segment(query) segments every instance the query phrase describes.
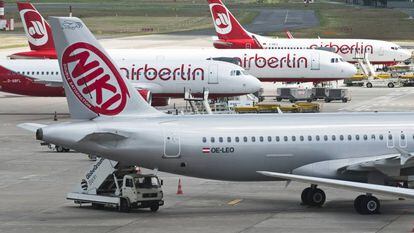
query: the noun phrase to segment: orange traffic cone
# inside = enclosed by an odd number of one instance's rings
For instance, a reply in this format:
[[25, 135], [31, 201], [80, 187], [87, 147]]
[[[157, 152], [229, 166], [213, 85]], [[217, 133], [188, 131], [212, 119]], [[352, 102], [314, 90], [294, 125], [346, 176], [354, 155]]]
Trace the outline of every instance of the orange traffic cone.
[[181, 180], [180, 178], [178, 182], [178, 187], [176, 195], [177, 194], [178, 195], [182, 195], [183, 194]]

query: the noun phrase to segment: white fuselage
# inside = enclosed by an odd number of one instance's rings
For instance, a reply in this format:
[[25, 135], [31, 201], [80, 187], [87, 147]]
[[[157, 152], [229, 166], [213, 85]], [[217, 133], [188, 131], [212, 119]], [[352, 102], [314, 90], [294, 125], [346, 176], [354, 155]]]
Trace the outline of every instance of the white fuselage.
[[253, 50], [239, 49], [224, 50], [218, 49], [179, 49], [181, 50], [170, 49], [158, 50], [154, 49], [144, 50], [108, 50], [108, 53], [116, 60], [145, 60], [162, 62], [163, 61], [170, 61], [183, 59], [200, 60], [212, 59], [217, 60], [233, 59], [238, 64], [248, 71], [252, 75], [264, 82], [283, 81], [305, 81], [313, 82], [335, 80], [348, 78], [355, 74], [356, 70], [354, 66], [346, 62], [338, 55], [330, 52], [317, 50], [295, 50], [291, 49], [287, 50], [269, 50], [257, 49]]
[[[186, 60], [166, 62], [168, 61], [158, 62], [154, 61], [146, 62], [133, 59], [127, 60], [118, 60], [117, 62], [122, 72], [131, 82], [136, 89], [145, 89], [160, 97], [180, 97], [184, 95], [185, 90], [191, 90], [191, 94], [202, 94], [204, 90], [208, 90], [211, 95], [228, 96], [247, 94], [259, 91], [261, 87], [260, 81], [248, 74], [241, 68], [234, 64], [218, 61], [192, 61]], [[47, 83], [57, 86], [61, 86], [62, 80], [57, 60], [2, 60], [0, 64], [3, 67], [18, 74], [32, 78], [41, 83]], [[0, 76], [5, 76], [5, 74], [0, 74]]]
[[399, 62], [409, 59], [412, 55], [409, 51], [394, 43], [385, 41], [366, 39], [298, 39], [276, 39], [255, 35], [255, 36], [264, 49], [270, 49], [281, 50], [292, 49], [296, 50], [301, 49], [314, 49], [323, 48], [333, 52], [341, 56], [345, 61], [354, 63], [358, 61], [357, 59], [360, 58], [367, 57], [370, 62], [374, 64], [383, 64]]

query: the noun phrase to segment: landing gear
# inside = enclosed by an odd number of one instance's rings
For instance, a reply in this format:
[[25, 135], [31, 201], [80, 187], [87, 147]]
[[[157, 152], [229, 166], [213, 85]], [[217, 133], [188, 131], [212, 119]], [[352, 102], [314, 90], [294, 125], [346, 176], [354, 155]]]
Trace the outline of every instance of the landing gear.
[[361, 195], [357, 197], [354, 202], [354, 207], [356, 211], [360, 214], [365, 214], [363, 215], [372, 214], [378, 214], [380, 209], [380, 204], [379, 200], [375, 197], [371, 195]]
[[70, 150], [70, 149], [60, 146], [56, 145], [55, 148], [57, 152], [61, 153], [65, 152], [69, 152]]
[[311, 206], [315, 206], [319, 207], [323, 205], [326, 199], [326, 195], [325, 195], [324, 191], [316, 187], [316, 185], [312, 185], [312, 186], [305, 189], [303, 191], [301, 195], [302, 204]]

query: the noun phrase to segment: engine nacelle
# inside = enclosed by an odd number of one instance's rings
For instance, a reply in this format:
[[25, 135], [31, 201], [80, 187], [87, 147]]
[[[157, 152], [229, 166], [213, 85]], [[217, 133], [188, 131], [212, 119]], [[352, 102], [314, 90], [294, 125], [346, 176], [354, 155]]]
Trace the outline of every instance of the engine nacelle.
[[139, 89], [138, 92], [145, 101], [151, 105], [152, 103], [152, 95], [151, 91], [150, 91], [146, 89]]

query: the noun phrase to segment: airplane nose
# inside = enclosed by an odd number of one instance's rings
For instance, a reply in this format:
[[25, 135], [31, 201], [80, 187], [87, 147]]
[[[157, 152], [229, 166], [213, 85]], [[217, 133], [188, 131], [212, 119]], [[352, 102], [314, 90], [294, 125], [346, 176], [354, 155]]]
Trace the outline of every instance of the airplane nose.
[[345, 77], [346, 76], [347, 78], [351, 77], [357, 73], [357, 67], [356, 69], [355, 65], [349, 63], [345, 63], [344, 72], [343, 72]]
[[403, 61], [409, 59], [413, 57], [413, 53], [408, 50], [404, 49], [403, 49], [400, 54], [401, 58]]
[[262, 87], [261, 82], [255, 77], [251, 75], [247, 75], [246, 78], [247, 78], [247, 82], [244, 84], [246, 85], [245, 87], [247, 91], [247, 92], [252, 93], [259, 91]]

